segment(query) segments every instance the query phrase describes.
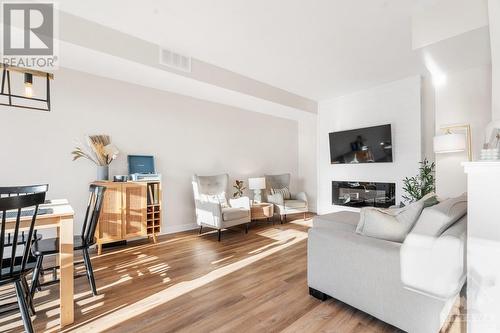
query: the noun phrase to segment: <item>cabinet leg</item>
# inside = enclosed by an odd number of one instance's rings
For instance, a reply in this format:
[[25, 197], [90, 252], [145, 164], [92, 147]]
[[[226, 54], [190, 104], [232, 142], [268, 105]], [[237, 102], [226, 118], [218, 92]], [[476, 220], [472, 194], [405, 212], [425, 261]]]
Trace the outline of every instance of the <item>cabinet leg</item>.
[[97, 255], [101, 255], [102, 253], [102, 244], [98, 243], [97, 246]]
[[153, 241], [155, 245], [158, 241], [157, 239], [157, 235], [155, 232], [153, 235]]

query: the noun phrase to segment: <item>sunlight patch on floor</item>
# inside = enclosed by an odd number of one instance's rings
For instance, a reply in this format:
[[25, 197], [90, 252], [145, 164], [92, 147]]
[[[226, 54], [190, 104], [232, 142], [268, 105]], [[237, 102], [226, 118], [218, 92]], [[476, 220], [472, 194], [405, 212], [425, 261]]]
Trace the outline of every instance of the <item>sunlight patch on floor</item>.
[[297, 225], [305, 226], [308, 227], [312, 227], [313, 225], [313, 219], [311, 218], [307, 218], [309, 219], [303, 220], [304, 219], [296, 220], [289, 223], [291, 223]]
[[[286, 230], [278, 235], [274, 232], [271, 238], [278, 241], [270, 245], [273, 247], [252, 256], [216, 269], [205, 275], [190, 281], [181, 282], [176, 284], [127, 306], [121, 308], [115, 311], [109, 316], [97, 318], [93, 322], [87, 323], [85, 327], [79, 329], [79, 332], [89, 332], [104, 331], [132, 318], [164, 304], [172, 300], [225, 276], [254, 263], [264, 258], [302, 241], [307, 238], [307, 233], [296, 230]], [[266, 231], [261, 233], [265, 235]]]
[[234, 257], [232, 254], [231, 256], [229, 256], [216, 260], [211, 262], [212, 265], [218, 264], [222, 262], [230, 259]]

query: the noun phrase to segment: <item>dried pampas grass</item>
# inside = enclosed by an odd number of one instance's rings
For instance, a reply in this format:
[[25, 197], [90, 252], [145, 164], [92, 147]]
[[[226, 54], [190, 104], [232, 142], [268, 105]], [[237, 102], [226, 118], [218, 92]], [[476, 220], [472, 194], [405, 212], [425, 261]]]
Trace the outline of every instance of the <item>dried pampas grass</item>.
[[110, 164], [113, 160], [117, 158], [119, 152], [117, 148], [111, 144], [111, 138], [107, 135], [90, 135], [85, 137], [86, 141], [86, 146], [80, 142], [76, 144], [75, 150], [70, 153], [73, 155], [73, 161], [82, 158], [86, 158], [94, 163], [99, 166], [105, 166]]

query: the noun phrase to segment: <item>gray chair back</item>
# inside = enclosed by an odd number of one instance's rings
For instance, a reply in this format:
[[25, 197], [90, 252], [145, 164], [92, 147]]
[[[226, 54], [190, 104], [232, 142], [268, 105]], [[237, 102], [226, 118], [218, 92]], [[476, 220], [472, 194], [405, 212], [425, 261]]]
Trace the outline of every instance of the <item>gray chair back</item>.
[[194, 175], [193, 180], [198, 186], [198, 193], [208, 195], [217, 195], [226, 192], [228, 187], [229, 179], [229, 174], [220, 174], [222, 175], [208, 176], [202, 176]]
[[273, 175], [265, 175], [266, 183], [266, 189], [265, 191], [263, 200], [267, 202], [267, 195], [270, 194], [270, 189], [273, 188], [277, 189], [286, 187], [290, 188], [290, 182], [291, 176], [288, 172], [287, 174]]

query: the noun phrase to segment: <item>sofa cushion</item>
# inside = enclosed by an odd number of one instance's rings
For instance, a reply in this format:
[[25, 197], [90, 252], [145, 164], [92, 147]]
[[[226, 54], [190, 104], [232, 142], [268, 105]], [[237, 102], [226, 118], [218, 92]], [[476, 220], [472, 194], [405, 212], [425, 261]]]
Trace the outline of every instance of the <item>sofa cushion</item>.
[[284, 200], [284, 203], [285, 207], [290, 208], [305, 208], [307, 205], [305, 201], [299, 200]]
[[324, 228], [341, 230], [354, 232], [358, 223], [360, 214], [357, 212], [345, 211], [342, 211], [329, 214], [315, 216], [313, 219], [313, 228]]
[[425, 202], [435, 194], [430, 194], [425, 196], [420, 200], [402, 208], [396, 209], [382, 209], [370, 207], [366, 207], [361, 209], [359, 222], [355, 232], [363, 235], [396, 242], [403, 242], [406, 237], [413, 227], [425, 206]]
[[465, 193], [458, 197], [447, 199], [434, 206], [426, 208], [423, 210], [414, 227], [412, 233], [434, 237], [438, 237], [451, 226], [460, 219], [467, 214], [467, 195]]
[[249, 216], [249, 211], [245, 209], [241, 208], [223, 208], [222, 211], [223, 216], [223, 220], [227, 221], [241, 219]]

